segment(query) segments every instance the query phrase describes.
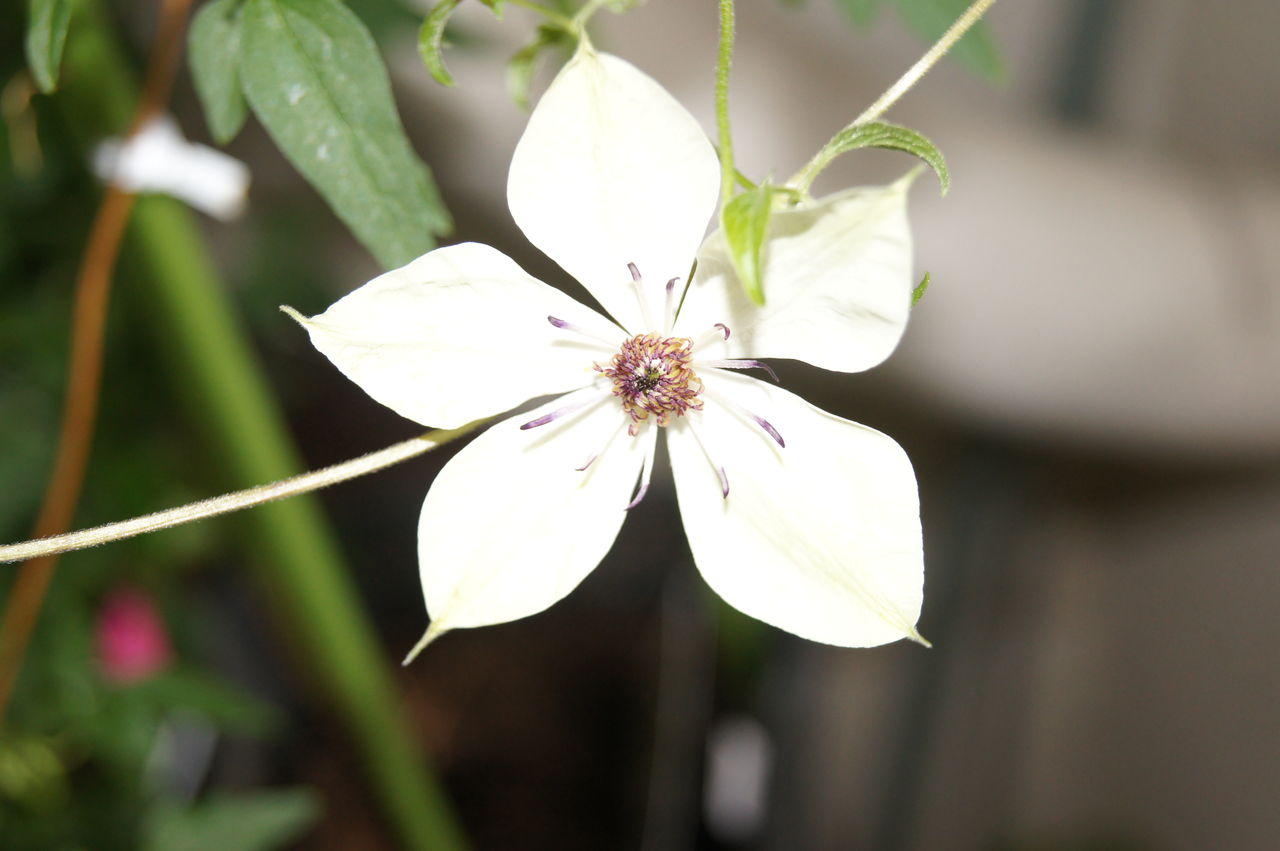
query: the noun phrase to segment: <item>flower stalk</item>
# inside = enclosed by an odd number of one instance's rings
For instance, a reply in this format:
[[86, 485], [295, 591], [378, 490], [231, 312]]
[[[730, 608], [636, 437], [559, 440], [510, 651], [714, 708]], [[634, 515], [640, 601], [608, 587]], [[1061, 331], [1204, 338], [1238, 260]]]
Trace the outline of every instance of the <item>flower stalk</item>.
[[0, 547], [0, 563], [23, 561], [84, 549], [229, 513], [321, 489], [384, 469], [432, 450], [468, 434], [486, 423], [488, 419], [475, 421], [453, 430], [437, 430], [332, 466], [281, 480], [127, 520], [69, 533]]
[[729, 79], [734, 37], [735, 15], [733, 0], [719, 0], [719, 39], [715, 88], [715, 104], [718, 140], [718, 151], [721, 168], [721, 185], [720, 206], [722, 211], [732, 198], [736, 181], [736, 176], [729, 115]]
[[[833, 141], [841, 135], [854, 128], [877, 120], [922, 78], [983, 16], [996, 0], [976, 0], [920, 59], [872, 104], [833, 137]], [[829, 142], [818, 154], [788, 181], [788, 185], [806, 193], [816, 177], [831, 161], [833, 145]]]

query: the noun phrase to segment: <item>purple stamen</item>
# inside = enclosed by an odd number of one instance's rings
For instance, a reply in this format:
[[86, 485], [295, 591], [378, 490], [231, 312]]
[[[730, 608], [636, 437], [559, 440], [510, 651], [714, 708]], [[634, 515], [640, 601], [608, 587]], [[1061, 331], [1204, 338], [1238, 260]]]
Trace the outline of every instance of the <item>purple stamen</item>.
[[635, 263], [629, 262], [627, 265], [633, 280], [637, 283], [641, 281], [641, 275]]
[[723, 467], [719, 467], [717, 472], [720, 480], [723, 496], [726, 500], [729, 493], [729, 484], [726, 472]]
[[610, 348], [616, 345], [615, 341], [606, 338], [602, 336], [570, 322], [554, 316], [547, 316], [547, 321], [555, 328], [572, 332], [602, 344]]
[[750, 369], [757, 368], [766, 371], [775, 383], [780, 383], [778, 377], [772, 368], [767, 364], [758, 360], [740, 359], [734, 359], [730, 360], [703, 361], [699, 366], [708, 366], [716, 368], [729, 369]]
[[639, 488], [634, 498], [624, 509], [628, 511], [636, 506], [642, 501], [648, 490], [650, 485], [654, 461], [657, 430], [651, 427], [648, 431]]
[[626, 506], [624, 510], [630, 510], [639, 504], [643, 499], [649, 488], [649, 482], [646, 481], [642, 483], [634, 499]]
[[593, 454], [586, 461], [582, 466], [575, 468], [575, 471], [582, 472], [588, 469], [598, 456]]
[[759, 416], [752, 414], [752, 419], [781, 446], [785, 448], [785, 442], [780, 434], [771, 423]]
[[730, 330], [728, 326], [722, 323], [716, 323], [713, 327], [721, 329], [723, 333], [725, 340], [728, 340], [730, 336]]
[[526, 430], [545, 425], [559, 418], [564, 415], [580, 409], [583, 405], [579, 404], [562, 407], [545, 415], [530, 421], [520, 426], [520, 430]]

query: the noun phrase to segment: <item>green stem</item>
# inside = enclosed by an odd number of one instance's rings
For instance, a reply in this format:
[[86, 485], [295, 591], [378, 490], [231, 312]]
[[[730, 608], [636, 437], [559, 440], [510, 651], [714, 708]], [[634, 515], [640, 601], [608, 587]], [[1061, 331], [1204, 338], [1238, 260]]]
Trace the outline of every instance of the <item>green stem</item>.
[[553, 9], [533, 0], [505, 0], [508, 4], [527, 9], [542, 15], [548, 20], [567, 31], [572, 31], [575, 23], [568, 17]]
[[[376, 795], [406, 847], [417, 849], [452, 849], [466, 846], [442, 791], [416, 746], [400, 707], [385, 653], [359, 606], [359, 597], [315, 498], [307, 496], [263, 506], [247, 514], [246, 552], [261, 584], [271, 590], [269, 611], [281, 615], [281, 634], [290, 637], [329, 704], [348, 730]], [[192, 215], [179, 202], [148, 196], [137, 202], [128, 246], [147, 272], [135, 280], [164, 350], [158, 359], [171, 370], [178, 391], [232, 486], [281, 479], [299, 472], [298, 461], [272, 393], [263, 379], [242, 326], [232, 308]], [[124, 128], [138, 94], [133, 75], [95, 3], [76, 10], [74, 31], [68, 45], [66, 86], [59, 96], [68, 124], [88, 143]]]
[[604, 6], [607, 0], [588, 0], [575, 14], [572, 20], [573, 31], [581, 33], [585, 33], [585, 28], [587, 24], [597, 11]]
[[718, 147], [722, 174], [720, 207], [722, 212], [732, 198], [736, 179], [729, 115], [729, 79], [734, 37], [734, 0], [719, 0], [719, 41], [715, 88], [715, 102], [718, 136]]
[[827, 145], [787, 183], [806, 193], [816, 177], [830, 162], [833, 157], [828, 153], [836, 139], [856, 127], [878, 119], [925, 75], [985, 13], [996, 0], [976, 0], [913, 66], [861, 114], [837, 133]]
[[146, 534], [308, 493], [384, 469], [442, 446], [488, 423], [491, 418], [485, 418], [452, 430], [436, 430], [344, 462], [270, 483], [198, 501], [193, 503], [92, 528], [0, 547], [0, 563], [18, 562], [71, 552]]

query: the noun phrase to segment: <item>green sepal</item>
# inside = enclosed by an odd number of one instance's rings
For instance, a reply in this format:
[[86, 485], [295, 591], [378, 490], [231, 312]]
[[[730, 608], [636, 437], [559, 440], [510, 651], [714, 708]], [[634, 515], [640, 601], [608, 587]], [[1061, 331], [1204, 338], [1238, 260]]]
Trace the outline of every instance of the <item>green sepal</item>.
[[418, 50], [423, 62], [428, 71], [435, 80], [442, 85], [451, 87], [456, 84], [444, 63], [442, 53], [444, 33], [449, 19], [454, 11], [460, 4], [461, 0], [440, 0], [424, 18], [419, 34]]
[[931, 167], [939, 179], [942, 194], [946, 195], [950, 185], [949, 171], [942, 153], [928, 138], [910, 128], [886, 122], [871, 122], [846, 128], [833, 138], [814, 160], [821, 160], [823, 167], [839, 155], [859, 148], [874, 147], [902, 151], [918, 157]]
[[241, 36], [241, 21], [239, 11], [242, 0], [213, 0], [201, 7], [192, 20], [188, 37], [188, 60], [195, 88], [211, 133], [218, 144], [225, 144], [235, 137], [246, 120], [248, 109], [239, 77], [239, 48]]
[[70, 20], [71, 0], [29, 0], [29, 20], [24, 44], [27, 61], [38, 88], [45, 95], [56, 90], [62, 57]]
[[912, 294], [911, 306], [914, 307], [922, 300], [930, 284], [930, 275], [927, 271], [919, 284], [914, 288]]
[[763, 287], [762, 252], [772, 210], [774, 189], [767, 180], [755, 188], [737, 195], [724, 206], [722, 213], [722, 227], [731, 260], [738, 278], [746, 293], [756, 305], [763, 305], [765, 301]]
[[506, 73], [507, 90], [514, 103], [520, 108], [525, 110], [529, 109], [529, 95], [537, 60], [546, 49], [557, 46], [570, 46], [573, 41], [571, 35], [558, 26], [543, 24], [538, 27], [533, 40], [512, 55], [507, 64]]

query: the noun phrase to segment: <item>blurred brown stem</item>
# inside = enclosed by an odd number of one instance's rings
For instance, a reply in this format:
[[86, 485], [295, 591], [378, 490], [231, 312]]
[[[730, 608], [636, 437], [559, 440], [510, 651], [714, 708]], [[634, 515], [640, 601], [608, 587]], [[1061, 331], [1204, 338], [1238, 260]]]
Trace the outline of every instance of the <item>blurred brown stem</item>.
[[[136, 196], [110, 184], [93, 222], [76, 282], [67, 383], [56, 459], [32, 536], [40, 538], [69, 531], [81, 493], [95, 425], [100, 393], [105, 326], [112, 276]], [[4, 715], [59, 557], [55, 555], [24, 562], [8, 597], [0, 623], [0, 723]], [[142, 95], [129, 129], [130, 136], [167, 105], [176, 73], [191, 0], [162, 0]]]

